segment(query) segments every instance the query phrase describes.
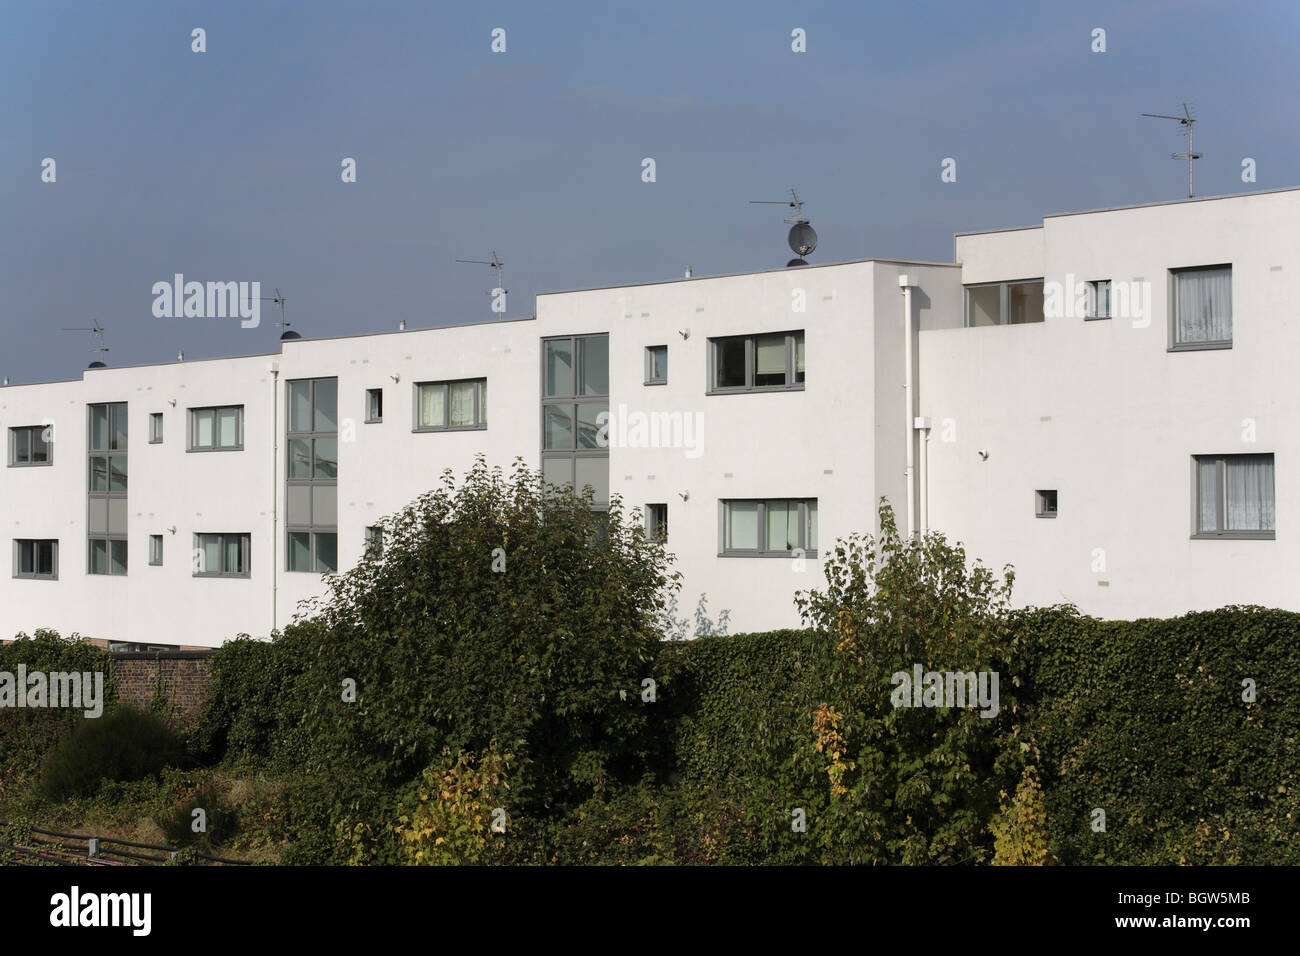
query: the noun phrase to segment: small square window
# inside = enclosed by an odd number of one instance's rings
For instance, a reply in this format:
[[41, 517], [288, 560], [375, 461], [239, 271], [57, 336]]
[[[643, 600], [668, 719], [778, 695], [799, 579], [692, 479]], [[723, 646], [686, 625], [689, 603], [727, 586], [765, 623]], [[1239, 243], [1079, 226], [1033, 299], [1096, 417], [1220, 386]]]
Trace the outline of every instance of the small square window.
[[646, 504], [645, 518], [646, 537], [666, 543], [668, 531], [668, 516], [666, 503]]
[[149, 536], [149, 565], [154, 566], [159, 566], [163, 564], [163, 536], [159, 534]]
[[382, 388], [367, 389], [366, 396], [366, 423], [377, 423], [383, 421], [383, 392]]
[[667, 372], [668, 354], [666, 345], [646, 347], [645, 385], [667, 384]]
[[1043, 518], [1055, 518], [1057, 514], [1057, 490], [1039, 490], [1035, 491], [1036, 517]]
[[150, 414], [149, 429], [149, 443], [161, 443], [163, 440], [163, 414], [160, 412]]
[[42, 540], [20, 539], [15, 541], [15, 559], [13, 577], [24, 578], [57, 580], [57, 560], [58, 544], [57, 540]]
[[9, 466], [47, 465], [52, 464], [53, 424], [9, 428], [10, 440]]

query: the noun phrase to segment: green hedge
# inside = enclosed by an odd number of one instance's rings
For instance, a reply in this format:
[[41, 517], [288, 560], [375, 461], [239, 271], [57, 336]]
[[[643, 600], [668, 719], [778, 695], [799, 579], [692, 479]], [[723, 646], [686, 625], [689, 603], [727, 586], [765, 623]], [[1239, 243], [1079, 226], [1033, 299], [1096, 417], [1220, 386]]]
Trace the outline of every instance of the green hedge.
[[[1300, 842], [1295, 837], [1300, 811], [1295, 790], [1300, 773], [1300, 614], [1254, 607], [1231, 607], [1172, 619], [1105, 622], [1060, 609], [1021, 612], [1013, 623], [1027, 640], [1026, 661], [1033, 704], [1027, 722], [1039, 750], [1051, 851], [1059, 862], [1071, 864], [1300, 863]], [[1255, 702], [1243, 702], [1243, 679], [1255, 681]], [[1093, 830], [1095, 809], [1105, 810], [1105, 832]]]
[[[0, 803], [23, 796], [29, 789], [45, 756], [79, 721], [84, 720], [83, 711], [75, 709], [43, 708], [39, 709], [0, 707]], [[24, 665], [28, 672], [101, 672], [103, 676], [103, 693], [106, 712], [116, 701], [116, 691], [111, 658], [105, 650], [84, 642], [76, 634], [64, 639], [52, 630], [37, 630], [32, 637], [21, 633], [12, 643], [0, 645], [0, 670], [17, 675], [19, 665]]]

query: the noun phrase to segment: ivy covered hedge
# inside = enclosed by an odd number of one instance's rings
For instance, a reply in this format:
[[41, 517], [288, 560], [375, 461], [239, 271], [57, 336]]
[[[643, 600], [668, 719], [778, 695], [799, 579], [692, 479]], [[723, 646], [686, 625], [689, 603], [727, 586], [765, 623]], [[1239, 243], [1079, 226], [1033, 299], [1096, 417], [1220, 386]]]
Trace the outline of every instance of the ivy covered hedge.
[[[85, 716], [81, 709], [50, 707], [36, 708], [0, 706], [0, 804], [10, 797], [30, 790], [43, 759]], [[110, 707], [117, 701], [111, 656], [106, 651], [83, 641], [76, 634], [64, 638], [52, 630], [38, 630], [31, 636], [21, 634], [14, 640], [0, 646], [0, 671], [17, 676], [21, 664], [29, 674], [38, 671], [46, 673], [103, 673], [103, 706]]]
[[[551, 495], [523, 470], [510, 479], [478, 467], [459, 488], [452, 482], [388, 521], [385, 552], [333, 581], [330, 598], [269, 642], [230, 641], [214, 659], [214, 692], [200, 734], [208, 759], [287, 778], [277, 815], [290, 839], [286, 863], [1142, 864], [1299, 862], [1295, 781], [1300, 778], [1300, 614], [1236, 607], [1160, 621], [1102, 622], [1067, 607], [1011, 611], [1011, 569], [996, 574], [935, 533], [905, 540], [883, 505], [879, 536], [850, 536], [823, 555], [824, 585], [797, 596], [806, 628], [665, 643], [665, 598], [675, 587], [661, 547], [613, 509], [609, 526], [598, 526], [585, 502]], [[925, 671], [998, 675], [996, 706], [898, 706], [895, 683], [918, 665]]]
[[[1231, 607], [1167, 620], [1102, 621], [1059, 609], [1021, 612], [1012, 624], [1024, 637], [1032, 703], [1026, 723], [1041, 757], [1047, 829], [1053, 856], [1062, 863], [1234, 863], [1299, 864], [1300, 784], [1300, 614], [1254, 607]], [[1094, 828], [1098, 810], [1104, 811], [1105, 832]]]

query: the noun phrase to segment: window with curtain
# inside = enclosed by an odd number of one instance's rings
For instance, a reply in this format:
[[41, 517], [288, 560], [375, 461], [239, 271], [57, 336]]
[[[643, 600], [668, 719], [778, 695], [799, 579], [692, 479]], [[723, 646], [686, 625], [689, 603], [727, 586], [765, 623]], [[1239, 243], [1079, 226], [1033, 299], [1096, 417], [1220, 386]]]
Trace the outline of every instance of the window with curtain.
[[800, 549], [808, 556], [814, 556], [817, 548], [817, 499], [762, 499], [758, 500], [725, 500], [720, 503], [721, 534], [720, 553], [724, 556], [787, 556]]
[[1231, 265], [1173, 270], [1173, 300], [1174, 310], [1173, 333], [1173, 347], [1230, 347], [1232, 338], [1232, 296]]
[[194, 564], [192, 575], [198, 577], [248, 577], [250, 573], [251, 536], [246, 533], [201, 533], [195, 535]]
[[1196, 489], [1196, 520], [1195, 537], [1254, 537], [1273, 538], [1275, 533], [1275, 494], [1274, 457], [1271, 453], [1250, 455], [1198, 456], [1195, 461]]
[[797, 331], [719, 338], [710, 340], [710, 375], [708, 393], [713, 394], [747, 391], [803, 389], [805, 380], [804, 331]]
[[486, 427], [486, 378], [447, 382], [425, 382], [416, 384], [416, 418], [415, 431], [430, 431], [460, 429], [480, 429]]

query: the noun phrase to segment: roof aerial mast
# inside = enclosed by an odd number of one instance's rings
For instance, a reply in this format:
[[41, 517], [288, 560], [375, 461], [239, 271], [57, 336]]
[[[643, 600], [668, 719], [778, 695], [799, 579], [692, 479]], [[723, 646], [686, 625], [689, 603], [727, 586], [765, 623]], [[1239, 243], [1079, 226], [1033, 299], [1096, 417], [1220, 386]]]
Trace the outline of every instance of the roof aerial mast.
[[1188, 150], [1184, 152], [1171, 154], [1171, 158], [1179, 160], [1188, 160], [1188, 198], [1194, 198], [1193, 181], [1193, 164], [1195, 160], [1202, 158], [1202, 154], [1194, 151], [1193, 144], [1193, 128], [1196, 121], [1191, 115], [1188, 105], [1184, 102], [1181, 106], [1183, 116], [1142, 113], [1142, 117], [1161, 118], [1178, 121], [1183, 127], [1183, 131], [1188, 139]]
[[784, 205], [795, 210], [795, 215], [784, 218], [784, 222], [793, 224], [787, 236], [788, 245], [798, 258], [789, 261], [786, 267], [808, 265], [803, 257], [814, 251], [817, 245], [818, 237], [810, 222], [802, 213], [803, 201], [799, 198], [795, 189], [790, 188], [791, 199], [778, 201], [750, 201], [751, 204], [771, 204]]
[[[91, 351], [95, 353], [106, 353], [110, 350], [105, 344], [104, 334], [105, 330], [101, 323], [97, 319], [93, 321], [92, 327], [63, 327], [61, 331], [80, 331], [92, 333], [97, 339], [98, 345]], [[94, 360], [90, 367], [103, 367], [104, 363], [98, 360]]]

